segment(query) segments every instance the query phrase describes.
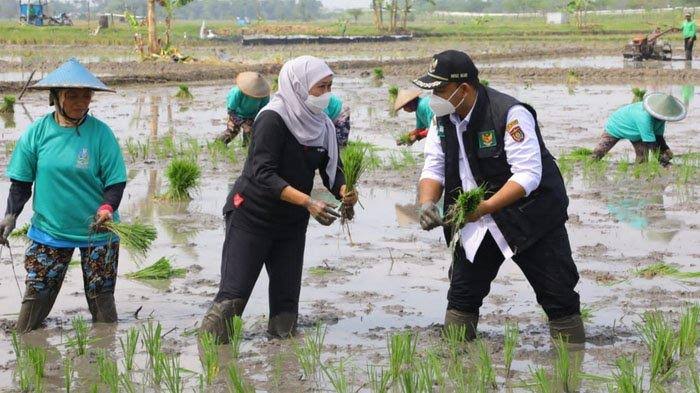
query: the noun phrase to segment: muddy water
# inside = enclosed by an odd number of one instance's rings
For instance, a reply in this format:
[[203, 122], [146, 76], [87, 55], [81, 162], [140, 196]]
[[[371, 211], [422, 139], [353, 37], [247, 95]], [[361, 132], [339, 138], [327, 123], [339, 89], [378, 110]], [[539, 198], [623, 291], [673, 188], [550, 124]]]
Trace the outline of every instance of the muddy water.
[[[309, 227], [299, 322], [304, 330], [318, 321], [328, 324], [325, 359], [350, 358], [360, 381], [367, 362], [386, 364], [386, 335], [409, 327], [421, 336], [421, 346], [436, 340], [444, 313], [449, 261], [439, 231], [421, 232], [416, 224], [415, 183], [420, 168], [410, 167], [398, 171], [380, 170], [367, 174], [361, 192], [362, 205], [350, 227], [353, 245], [338, 224], [326, 229], [312, 221]], [[615, 356], [637, 351], [646, 359], [633, 325], [644, 311], [659, 308], [676, 316], [682, 304], [699, 299], [698, 281], [634, 278], [632, 270], [660, 260], [679, 265], [682, 271], [700, 270], [700, 211], [696, 197], [681, 198], [672, 181], [643, 182], [626, 177], [583, 177], [579, 167], [568, 182], [571, 220], [568, 225], [572, 247], [582, 277], [578, 288], [583, 303], [594, 311], [587, 328], [590, 339], [584, 358], [584, 372], [609, 375]], [[146, 261], [141, 262], [125, 252], [119, 261], [121, 275], [167, 255], [179, 267], [189, 268], [186, 277], [155, 283], [120, 278], [116, 295], [120, 321], [115, 331], [99, 326], [92, 333], [104, 339], [91, 346], [107, 348], [121, 357], [117, 337], [150, 317], [162, 322], [165, 335], [165, 350], [182, 353], [181, 367], [201, 373], [195, 338], [182, 334], [197, 324], [217, 289], [223, 228], [219, 210], [229, 187], [240, 171], [242, 156], [238, 162], [213, 168], [206, 163], [203, 183], [192, 202], [178, 206], [154, 201], [153, 196], [165, 189], [161, 163], [140, 160], [130, 163], [129, 184], [120, 210], [126, 219], [138, 217], [156, 224], [160, 235]], [[124, 88], [116, 95], [98, 94], [91, 112], [111, 125], [122, 142], [129, 137], [144, 141], [155, 136], [194, 137], [204, 142], [224, 127], [226, 84], [222, 82], [190, 85], [195, 100], [187, 104], [171, 98], [177, 86]], [[511, 93], [537, 108], [548, 147], [555, 155], [577, 146], [593, 146], [611, 109], [631, 101], [630, 86], [606, 86], [524, 85], [491, 81], [493, 87]], [[523, 339], [516, 355], [516, 378], [527, 379], [528, 366], [549, 364], [549, 341], [544, 316], [520, 270], [511, 262], [505, 262], [482, 309], [480, 328], [499, 360], [504, 320], [518, 321]], [[267, 314], [267, 277], [263, 271], [244, 314], [247, 330], [241, 365], [260, 390], [293, 391], [316, 386], [300, 380], [289, 342], [267, 341], [263, 333]], [[413, 128], [413, 118], [405, 112], [394, 118], [387, 116], [386, 85], [376, 86], [367, 78], [338, 76], [333, 89], [352, 107], [353, 137], [384, 147], [384, 157], [392, 153], [395, 134]], [[50, 348], [48, 384], [61, 384], [56, 352], [65, 353], [67, 333], [63, 327], [77, 314], [88, 317], [79, 269], [71, 268], [45, 329], [26, 335], [26, 341]], [[0, 265], [0, 319], [5, 328], [0, 345], [0, 388], [12, 390], [14, 362], [7, 334], [18, 310], [20, 298], [5, 250]], [[698, 102], [689, 94], [689, 118], [667, 127], [667, 141], [676, 153], [697, 149], [700, 139], [693, 126], [699, 122]], [[15, 129], [0, 128], [2, 140], [15, 140], [31, 121], [47, 111], [45, 95], [30, 92], [23, 107], [16, 106]], [[85, 364], [80, 373], [84, 390], [96, 379], [95, 364]], [[630, 146], [622, 143], [611, 152], [614, 159], [634, 155]], [[651, 85], [641, 87], [680, 94], [684, 86]], [[21, 284], [21, 244], [15, 242], [12, 249]], [[699, 182], [696, 178], [682, 190], [697, 195]], [[308, 269], [315, 267], [331, 268], [327, 275], [314, 275]], [[1, 181], [0, 200], [7, 198], [8, 182]], [[188, 387], [197, 387], [197, 376], [186, 374]], [[586, 390], [602, 390], [602, 386], [586, 382]], [[386, 82], [407, 86], [407, 81], [391, 78]], [[136, 359], [140, 369], [146, 365], [143, 353]], [[19, 223], [29, 220], [28, 205]], [[0, 150], [0, 165], [4, 168], [7, 159]], [[314, 192], [329, 197], [319, 185]], [[421, 143], [412, 149], [419, 153]]]
[[700, 65], [700, 61], [696, 60], [690, 61], [686, 61], [681, 58], [675, 58], [669, 61], [647, 60], [649, 61], [633, 61], [624, 59], [621, 54], [616, 56], [566, 57], [562, 57], [548, 58], [535, 60], [531, 59], [495, 62], [484, 63], [483, 66], [500, 68], [503, 67], [526, 68], [573, 68], [590, 67], [612, 69], [618, 68], [639, 69], [672, 69], [676, 70], [689, 69], [697, 69]]

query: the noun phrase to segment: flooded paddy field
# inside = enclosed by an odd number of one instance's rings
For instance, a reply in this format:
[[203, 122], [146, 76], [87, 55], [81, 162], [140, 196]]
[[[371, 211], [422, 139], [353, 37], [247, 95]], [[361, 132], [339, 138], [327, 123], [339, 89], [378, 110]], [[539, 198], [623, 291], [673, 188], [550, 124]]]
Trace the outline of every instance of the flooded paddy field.
[[[650, 352], [639, 331], [645, 312], [661, 311], [676, 331], [683, 312], [700, 298], [700, 260], [700, 170], [698, 125], [700, 114], [693, 86], [657, 81], [633, 85], [686, 97], [690, 115], [682, 122], [667, 125], [666, 138], [676, 156], [672, 169], [633, 165], [633, 148], [621, 141], [602, 163], [592, 163], [569, 154], [577, 147], [594, 147], [611, 110], [632, 100], [631, 85], [537, 83], [491, 78], [490, 85], [535, 106], [547, 146], [560, 161], [570, 199], [568, 230], [580, 277], [579, 287], [588, 337], [585, 349], [559, 356], [550, 339], [545, 316], [525, 278], [512, 261], [505, 261], [481, 310], [480, 345], [461, 345], [441, 338], [440, 328], [444, 317], [450, 260], [441, 231], [422, 232], [417, 222], [416, 185], [420, 173], [422, 142], [406, 150], [395, 147], [396, 134], [414, 128], [414, 118], [405, 112], [391, 118], [386, 88], [391, 84], [408, 87], [410, 74], [391, 73], [381, 86], [358, 72], [339, 72], [332, 88], [353, 109], [351, 138], [376, 145], [377, 165], [359, 181], [361, 207], [350, 227], [352, 242], [339, 223], [325, 228], [311, 220], [308, 231], [300, 309], [300, 336], [289, 340], [269, 340], [264, 332], [267, 321], [267, 277], [263, 271], [243, 316], [245, 329], [238, 359], [232, 359], [230, 346], [220, 346], [218, 367], [214, 367], [207, 346], [199, 345], [195, 331], [218, 288], [221, 248], [224, 236], [221, 209], [230, 184], [238, 177], [246, 154], [238, 145], [221, 152], [206, 145], [225, 125], [225, 96], [230, 87], [226, 81], [191, 83], [192, 101], [176, 100], [177, 85], [124, 86], [115, 95], [97, 93], [90, 112], [110, 125], [121, 142], [129, 170], [129, 181], [120, 210], [125, 221], [139, 219], [156, 225], [159, 236], [145, 261], [122, 252], [116, 294], [119, 322], [116, 326], [89, 326], [88, 353], [79, 356], [71, 341], [76, 332], [71, 322], [76, 316], [89, 317], [79, 267], [71, 268], [45, 328], [22, 336], [21, 342], [47, 350], [44, 391], [57, 391], [65, 385], [64, 359], [74, 359], [73, 388], [78, 391], [110, 391], [99, 371], [106, 358], [114, 360], [122, 377], [118, 390], [169, 391], [164, 381], [158, 383], [146, 349], [138, 343], [132, 372], [126, 372], [122, 344], [130, 329], [146, 330], [161, 323], [162, 352], [179, 357], [180, 373], [187, 391], [283, 391], [379, 391], [382, 378], [392, 381], [390, 391], [481, 391], [537, 391], [563, 369], [562, 358], [571, 360], [566, 372], [568, 391], [607, 391], [618, 371], [616, 359], [633, 355], [645, 389], [651, 386]], [[22, 241], [12, 242], [12, 260], [4, 249], [0, 261], [0, 391], [18, 391], [18, 373], [10, 334], [21, 303], [12, 265], [23, 288]], [[154, 198], [168, 186], [163, 170], [170, 156], [182, 150], [197, 154], [204, 174], [191, 203], [170, 204]], [[46, 94], [30, 92], [0, 128], [0, 168], [4, 170], [14, 142], [32, 121], [49, 111]], [[694, 353], [675, 358], [670, 372], [652, 383], [660, 391], [692, 391], [698, 387], [698, 358]], [[186, 269], [186, 276], [165, 281], [132, 280], [123, 276], [161, 258], [169, 257], [176, 267]], [[506, 364], [505, 326], [516, 326], [519, 333], [509, 373]], [[685, 274], [665, 274], [644, 269], [661, 261]], [[5, 201], [10, 183], [0, 180], [0, 200]], [[30, 204], [19, 219], [19, 225], [30, 220]], [[313, 192], [324, 198], [331, 198], [318, 183]], [[320, 356], [310, 358], [307, 350], [321, 347]], [[414, 355], [405, 340], [417, 344]]]

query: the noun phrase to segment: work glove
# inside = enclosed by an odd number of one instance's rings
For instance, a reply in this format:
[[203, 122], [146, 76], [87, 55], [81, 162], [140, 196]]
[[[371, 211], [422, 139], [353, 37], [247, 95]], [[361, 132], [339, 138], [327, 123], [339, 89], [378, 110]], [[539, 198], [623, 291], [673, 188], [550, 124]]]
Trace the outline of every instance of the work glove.
[[420, 210], [420, 224], [423, 230], [429, 231], [439, 226], [444, 225], [440, 212], [437, 206], [434, 202], [426, 202], [421, 205]]
[[7, 214], [0, 222], [0, 244], [8, 245], [8, 239], [10, 235], [15, 228], [16, 224], [16, 216], [11, 214]]
[[328, 226], [332, 224], [336, 219], [342, 217], [338, 212], [334, 210], [337, 206], [330, 204], [328, 204], [322, 201], [309, 198], [305, 206], [311, 215], [317, 221], [324, 226]]

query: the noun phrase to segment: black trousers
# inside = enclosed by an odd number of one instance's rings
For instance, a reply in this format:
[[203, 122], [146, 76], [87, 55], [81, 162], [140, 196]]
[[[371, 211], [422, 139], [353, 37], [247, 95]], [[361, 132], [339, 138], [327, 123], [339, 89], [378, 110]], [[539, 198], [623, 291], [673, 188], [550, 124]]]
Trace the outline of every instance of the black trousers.
[[[535, 292], [537, 301], [543, 308], [549, 319], [556, 319], [580, 313], [580, 302], [578, 293], [574, 289], [580, 277], [572, 258], [568, 236], [564, 223], [550, 232], [530, 247], [514, 256], [513, 259], [523, 272]], [[488, 231], [476, 254], [473, 263], [467, 262], [463, 249], [459, 246], [452, 268], [450, 269], [451, 279], [448, 295], [448, 308], [476, 314], [490, 290], [490, 286], [505, 258], [491, 235]]]
[[687, 60], [692, 60], [692, 56], [694, 43], [696, 39], [695, 37], [687, 37], [689, 38], [684, 38], [685, 58]]
[[226, 223], [227, 229], [222, 254], [220, 290], [213, 301], [218, 302], [225, 300], [241, 298], [247, 300], [250, 296], [263, 266], [265, 266], [269, 279], [269, 312], [272, 317], [284, 312], [297, 313], [300, 294], [306, 231], [288, 237], [280, 238], [252, 233], [232, 226], [228, 217]]

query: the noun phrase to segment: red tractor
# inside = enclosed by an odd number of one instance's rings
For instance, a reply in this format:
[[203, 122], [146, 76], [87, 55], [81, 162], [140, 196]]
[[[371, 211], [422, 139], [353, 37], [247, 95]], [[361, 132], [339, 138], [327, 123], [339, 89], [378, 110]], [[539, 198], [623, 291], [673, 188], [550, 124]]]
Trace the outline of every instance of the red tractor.
[[636, 61], [649, 60], [649, 59], [666, 61], [671, 60], [672, 54], [672, 49], [670, 43], [664, 41], [658, 38], [668, 33], [677, 30], [673, 28], [663, 31], [657, 28], [655, 31], [646, 36], [636, 36], [624, 47], [623, 57], [626, 59], [630, 59]]

